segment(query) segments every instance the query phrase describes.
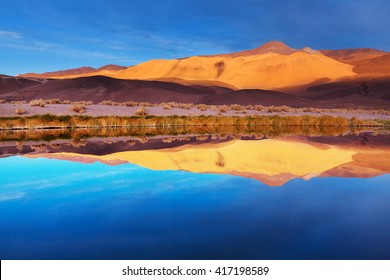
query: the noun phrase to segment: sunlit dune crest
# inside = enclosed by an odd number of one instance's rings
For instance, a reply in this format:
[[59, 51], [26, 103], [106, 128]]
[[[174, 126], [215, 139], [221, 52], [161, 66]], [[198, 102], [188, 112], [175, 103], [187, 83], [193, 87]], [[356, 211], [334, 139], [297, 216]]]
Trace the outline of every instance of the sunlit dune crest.
[[352, 161], [354, 151], [341, 149], [336, 147], [319, 147], [304, 143], [280, 140], [267, 139], [260, 141], [235, 140], [220, 144], [185, 145], [178, 148], [172, 148], [157, 150], [135, 151], [120, 152], [102, 156], [87, 155], [67, 153], [60, 153], [41, 155], [45, 157], [79, 161], [87, 163], [98, 161], [113, 164], [128, 162], [155, 170], [183, 170], [198, 173], [230, 174], [253, 178], [264, 182], [269, 185], [280, 185], [293, 178], [300, 178], [309, 179], [335, 167]]

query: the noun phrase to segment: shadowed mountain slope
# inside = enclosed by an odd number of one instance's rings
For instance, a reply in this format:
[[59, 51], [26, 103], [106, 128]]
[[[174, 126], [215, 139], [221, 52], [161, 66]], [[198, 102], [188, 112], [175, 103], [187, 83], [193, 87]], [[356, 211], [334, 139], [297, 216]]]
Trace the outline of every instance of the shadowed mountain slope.
[[28, 73], [20, 75], [21, 77], [40, 78], [58, 78], [65, 77], [71, 75], [79, 75], [81, 76], [85, 74], [98, 72], [103, 71], [116, 71], [126, 69], [127, 67], [111, 64], [97, 68], [87, 67], [85, 66], [77, 68], [50, 72], [46, 72], [41, 74], [35, 73]]
[[381, 56], [386, 54], [387, 53], [383, 51], [370, 48], [357, 48], [353, 49], [349, 49], [331, 50], [321, 50], [320, 52], [329, 57], [339, 61], [345, 63], [353, 65], [356, 65], [357, 62], [362, 60], [369, 59]]

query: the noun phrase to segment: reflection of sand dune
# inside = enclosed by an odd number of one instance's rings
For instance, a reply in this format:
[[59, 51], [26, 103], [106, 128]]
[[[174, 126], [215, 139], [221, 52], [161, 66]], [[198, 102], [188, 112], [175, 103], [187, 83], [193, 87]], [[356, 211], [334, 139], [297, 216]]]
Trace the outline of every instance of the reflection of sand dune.
[[272, 186], [282, 185], [291, 179], [298, 178], [309, 179], [316, 176], [363, 177], [370, 177], [390, 172], [390, 163], [389, 150], [373, 150], [355, 147], [347, 149], [324, 144], [318, 145], [305, 142], [268, 139], [256, 141], [235, 140], [223, 143], [215, 144], [184, 145], [180, 147], [157, 150], [134, 151], [120, 152], [102, 156], [84, 155], [69, 153], [61, 153], [34, 155], [39, 156], [85, 162], [100, 161], [109, 164], [116, 164], [130, 162], [154, 170], [184, 170], [192, 172], [203, 173], [231, 174], [256, 179]]

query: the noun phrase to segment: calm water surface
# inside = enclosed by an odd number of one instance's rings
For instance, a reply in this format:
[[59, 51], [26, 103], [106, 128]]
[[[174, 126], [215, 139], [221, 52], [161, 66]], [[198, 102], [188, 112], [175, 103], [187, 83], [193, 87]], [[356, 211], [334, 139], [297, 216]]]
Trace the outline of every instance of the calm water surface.
[[[358, 178], [349, 165], [344, 164], [349, 171], [348, 176], [340, 171], [325, 176], [318, 174], [309, 178], [297, 174], [277, 186], [271, 186], [253, 175], [240, 176], [215, 172], [199, 173], [182, 170], [160, 170], [129, 162], [111, 163], [99, 161], [86, 164], [83, 160], [50, 158], [45, 154], [32, 158], [22, 155], [10, 154], [0, 159], [0, 259], [390, 259], [390, 175], [384, 172], [375, 176], [364, 175], [362, 169], [358, 169], [362, 178]], [[220, 168], [228, 167], [230, 158], [221, 150], [217, 152], [225, 156], [226, 164]], [[242, 165], [254, 164], [243, 159]], [[384, 164], [388, 154], [382, 153]], [[212, 149], [221, 143], [206, 146]], [[386, 167], [368, 166], [369, 169]], [[255, 162], [255, 166], [267, 163]], [[287, 161], [286, 168], [292, 172]]]

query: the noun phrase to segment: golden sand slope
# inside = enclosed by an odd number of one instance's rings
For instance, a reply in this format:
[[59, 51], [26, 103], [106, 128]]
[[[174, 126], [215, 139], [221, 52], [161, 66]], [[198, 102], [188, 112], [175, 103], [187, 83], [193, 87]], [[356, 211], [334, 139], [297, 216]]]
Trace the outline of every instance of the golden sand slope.
[[306, 52], [300, 51], [292, 54], [286, 55], [271, 53], [237, 57], [201, 57], [195, 56], [184, 59], [162, 60], [152, 60], [123, 70], [115, 71], [103, 71], [79, 75], [74, 75], [59, 77], [57, 78], [73, 78], [83, 76], [104, 75], [116, 78], [125, 79], [160, 80], [170, 78], [176, 78], [189, 81], [217, 81], [229, 84], [238, 89], [246, 89], [250, 88], [265, 89], [273, 89], [306, 84], [310, 83], [322, 78], [327, 78], [334, 80], [342, 77], [355, 76], [351, 65], [344, 64], [319, 53], [314, 53], [310, 54]]
[[352, 157], [356, 152], [328, 146], [320, 147], [308, 144], [290, 141], [267, 139], [268, 140], [255, 141], [235, 140], [220, 144], [185, 145], [178, 148], [172, 148], [157, 150], [135, 151], [120, 152], [102, 156], [63, 153], [39, 155], [44, 157], [87, 162], [100, 161], [111, 164], [130, 162], [154, 170], [184, 170], [199, 173], [210, 173], [231, 174], [254, 178], [271, 185], [280, 185], [289, 180], [297, 177], [309, 179], [335, 167], [352, 161]]

